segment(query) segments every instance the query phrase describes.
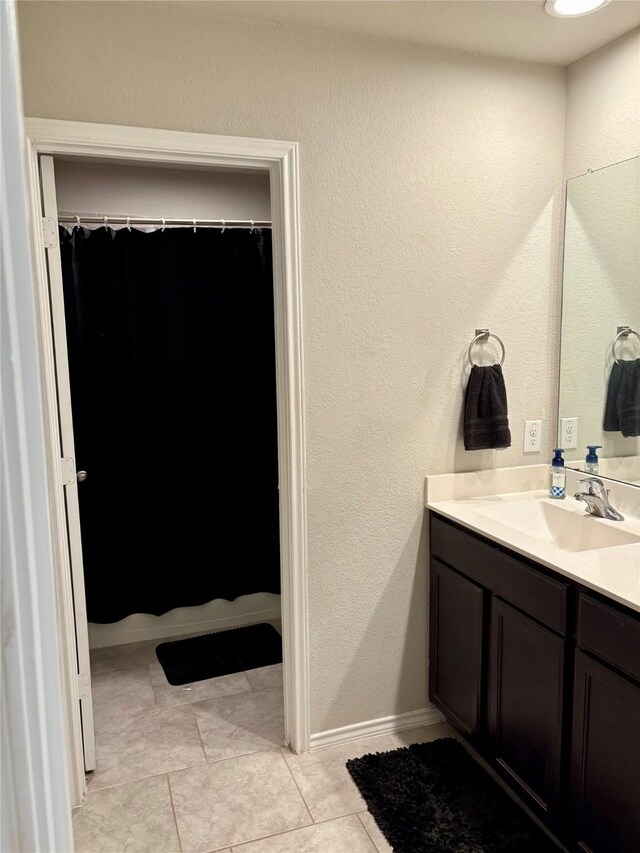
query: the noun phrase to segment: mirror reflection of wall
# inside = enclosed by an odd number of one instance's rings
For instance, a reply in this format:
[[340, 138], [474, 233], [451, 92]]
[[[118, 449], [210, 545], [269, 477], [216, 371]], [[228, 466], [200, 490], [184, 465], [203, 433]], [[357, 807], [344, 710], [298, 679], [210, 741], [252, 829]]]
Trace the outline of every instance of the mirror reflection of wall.
[[[604, 429], [604, 414], [613, 361], [612, 346], [619, 326], [629, 326], [640, 334], [640, 156], [567, 181], [559, 406], [559, 447], [565, 439], [562, 422], [566, 418], [577, 418], [577, 449], [567, 449], [566, 456], [569, 465], [585, 469], [586, 445], [600, 445], [600, 474], [640, 484], [640, 439], [636, 430], [624, 424], [625, 437], [622, 430], [608, 431]], [[617, 360], [639, 361], [633, 369], [636, 406], [640, 404], [640, 340], [635, 334], [619, 337], [616, 347]], [[634, 403], [612, 393], [609, 400], [609, 407]], [[628, 397], [630, 393], [628, 386], [623, 393]]]

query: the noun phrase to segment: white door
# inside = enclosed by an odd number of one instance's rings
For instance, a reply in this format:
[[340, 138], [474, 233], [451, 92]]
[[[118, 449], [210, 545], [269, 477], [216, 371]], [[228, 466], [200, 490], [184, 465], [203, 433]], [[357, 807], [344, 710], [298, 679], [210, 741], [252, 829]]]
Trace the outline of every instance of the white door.
[[62, 454], [61, 465], [61, 485], [65, 493], [66, 514], [74, 605], [78, 676], [85, 770], [90, 771], [96, 768], [94, 726], [91, 685], [88, 628], [86, 605], [78, 496], [78, 478], [76, 469], [65, 318], [61, 261], [58, 233], [56, 187], [53, 156], [42, 155], [39, 160], [42, 195], [43, 237], [46, 252], [50, 295], [50, 307], [55, 359], [60, 433]]

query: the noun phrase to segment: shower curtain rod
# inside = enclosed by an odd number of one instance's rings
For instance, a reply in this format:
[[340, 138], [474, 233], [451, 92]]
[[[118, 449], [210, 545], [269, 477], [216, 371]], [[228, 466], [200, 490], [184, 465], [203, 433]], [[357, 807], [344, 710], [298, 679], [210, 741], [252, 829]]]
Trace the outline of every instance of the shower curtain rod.
[[87, 224], [120, 225], [157, 225], [161, 227], [165, 225], [183, 225], [189, 227], [251, 228], [270, 228], [272, 224], [270, 220], [213, 219], [204, 219], [145, 217], [114, 215], [101, 215], [95, 214], [79, 215], [61, 211], [58, 214], [58, 222], [63, 223]]

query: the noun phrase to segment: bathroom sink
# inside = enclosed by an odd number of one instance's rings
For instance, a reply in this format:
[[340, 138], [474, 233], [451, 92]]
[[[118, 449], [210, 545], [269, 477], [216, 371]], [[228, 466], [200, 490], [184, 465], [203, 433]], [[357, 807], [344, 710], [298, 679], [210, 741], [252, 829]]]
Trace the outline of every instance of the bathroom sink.
[[474, 511], [530, 537], [549, 541], [562, 550], [570, 552], [580, 552], [631, 544], [640, 542], [640, 536], [628, 530], [616, 527], [617, 522], [606, 521], [583, 513], [578, 513], [560, 504], [556, 504], [546, 500], [527, 500], [496, 505], [477, 507]]

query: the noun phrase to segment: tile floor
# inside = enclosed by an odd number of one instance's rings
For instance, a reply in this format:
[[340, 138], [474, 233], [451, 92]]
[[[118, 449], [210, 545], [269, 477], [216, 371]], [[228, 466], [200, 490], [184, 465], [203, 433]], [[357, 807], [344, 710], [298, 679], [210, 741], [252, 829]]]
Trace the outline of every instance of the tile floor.
[[281, 664], [201, 682], [186, 688], [169, 686], [155, 655], [155, 641], [93, 651], [92, 662], [98, 770], [90, 776], [86, 804], [73, 813], [76, 853], [284, 853], [386, 853], [391, 849], [375, 825], [344, 765], [348, 758], [452, 734], [447, 724], [371, 738], [296, 756], [283, 746], [283, 705]]

